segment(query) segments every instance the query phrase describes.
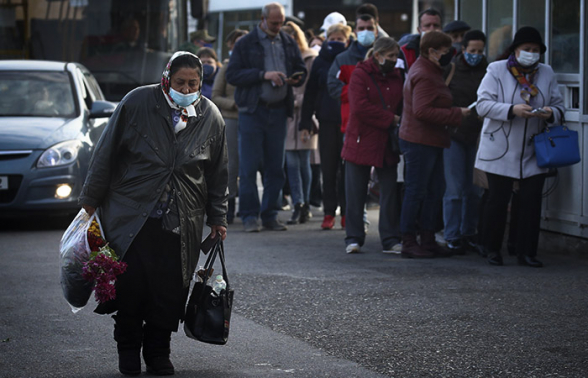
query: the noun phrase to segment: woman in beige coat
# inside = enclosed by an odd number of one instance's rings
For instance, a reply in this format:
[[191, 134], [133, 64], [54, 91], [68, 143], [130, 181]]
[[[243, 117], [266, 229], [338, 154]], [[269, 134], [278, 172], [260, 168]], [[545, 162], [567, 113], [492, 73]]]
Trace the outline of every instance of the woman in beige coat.
[[[287, 126], [286, 149], [286, 163], [288, 180], [290, 185], [291, 196], [294, 207], [292, 218], [287, 222], [290, 224], [305, 223], [310, 217], [309, 201], [312, 176], [310, 162], [310, 155], [312, 150], [316, 150], [318, 141], [318, 134], [311, 135], [299, 131], [298, 128], [301, 116], [301, 110], [306, 83], [301, 86], [293, 88], [294, 94], [294, 109], [293, 116], [288, 119]], [[308, 47], [308, 44], [303, 32], [297, 25], [290, 21], [281, 29], [285, 32], [292, 36], [298, 45], [303, 59], [307, 68], [307, 72], [310, 72], [314, 59], [318, 55], [316, 51]]]

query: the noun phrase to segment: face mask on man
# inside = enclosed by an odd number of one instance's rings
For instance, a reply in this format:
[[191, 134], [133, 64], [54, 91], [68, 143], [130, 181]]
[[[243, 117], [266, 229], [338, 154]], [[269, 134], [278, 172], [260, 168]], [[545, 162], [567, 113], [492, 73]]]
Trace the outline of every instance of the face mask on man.
[[357, 33], [357, 37], [358, 43], [365, 47], [371, 46], [374, 43], [375, 39], [375, 33], [372, 31], [368, 30], [364, 30]]
[[522, 66], [527, 67], [531, 66], [538, 62], [540, 58], [540, 54], [538, 53], [533, 53], [521, 50], [517, 59], [517, 60]]
[[200, 96], [200, 91], [194, 92], [195, 93], [186, 94], [186, 95], [176, 91], [172, 88], [170, 88], [170, 92], [169, 92], [172, 99], [178, 106], [182, 107], [186, 107], [198, 100]]
[[393, 71], [396, 66], [396, 61], [389, 60], [389, 59], [382, 58], [382, 60], [378, 62], [380, 66], [380, 68], [383, 73], [387, 73]]
[[479, 65], [483, 58], [483, 54], [473, 54], [466, 52], [464, 52], [464, 58], [466, 62], [469, 66], [475, 67], [475, 66]]

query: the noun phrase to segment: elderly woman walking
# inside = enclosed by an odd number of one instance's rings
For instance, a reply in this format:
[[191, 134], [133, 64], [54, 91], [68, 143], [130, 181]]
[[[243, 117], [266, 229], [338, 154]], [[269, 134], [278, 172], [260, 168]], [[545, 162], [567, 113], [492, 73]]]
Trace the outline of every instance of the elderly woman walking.
[[95, 312], [103, 314], [116, 312], [114, 336], [119, 354], [119, 371], [127, 376], [141, 374], [141, 349], [148, 372], [158, 375], [169, 375], [175, 372], [169, 357], [171, 332], [176, 332], [183, 315], [191, 277], [197, 266], [205, 214], [213, 236], [226, 238], [227, 164], [224, 123], [216, 105], [201, 95], [202, 65], [197, 56], [187, 52], [177, 52], [171, 58], [163, 74], [161, 83], [137, 88], [125, 96], [118, 106], [96, 147], [79, 202], [88, 213], [99, 212], [105, 234], [112, 247], [127, 264], [127, 270], [119, 276], [116, 286], [116, 299], [99, 305]]

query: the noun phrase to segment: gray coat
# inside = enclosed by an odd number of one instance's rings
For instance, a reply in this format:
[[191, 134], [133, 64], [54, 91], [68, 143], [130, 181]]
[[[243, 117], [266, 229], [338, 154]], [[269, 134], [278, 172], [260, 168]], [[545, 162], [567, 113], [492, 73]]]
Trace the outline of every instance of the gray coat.
[[193, 272], [198, 262], [204, 215], [206, 212], [208, 225], [226, 225], [227, 175], [227, 157], [224, 122], [216, 106], [204, 97], [196, 106], [197, 117], [190, 117], [186, 128], [177, 134], [173, 132], [171, 121], [171, 110], [165, 99], [160, 85], [151, 85], [139, 88], [129, 93], [119, 104], [95, 149], [79, 202], [97, 208], [107, 240], [118, 255], [123, 257], [135, 237], [140, 231], [168, 183], [172, 184], [175, 189], [180, 221], [182, 274], [184, 286], [188, 286]]
[[[539, 168], [537, 164], [534, 145], [532, 139], [533, 135], [538, 133], [547, 125], [544, 120], [537, 118], [526, 118], [514, 117], [509, 121], [508, 117], [510, 106], [525, 103], [520, 94], [521, 86], [508, 69], [506, 60], [501, 60], [490, 64], [477, 92], [478, 98], [476, 108], [479, 115], [485, 118], [475, 165], [479, 169], [486, 172], [518, 179], [526, 178], [547, 172], [547, 169]], [[531, 99], [531, 107], [538, 108], [549, 106], [553, 109], [553, 124], [561, 123], [561, 115], [564, 110], [563, 102], [554, 73], [551, 67], [540, 63], [534, 85], [539, 89], [538, 95]]]

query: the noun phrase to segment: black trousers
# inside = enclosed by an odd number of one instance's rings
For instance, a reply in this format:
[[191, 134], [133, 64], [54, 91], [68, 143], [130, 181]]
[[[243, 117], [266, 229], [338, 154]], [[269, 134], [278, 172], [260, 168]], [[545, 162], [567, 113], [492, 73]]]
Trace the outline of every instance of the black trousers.
[[319, 149], [321, 164], [323, 187], [322, 193], [324, 214], [334, 216], [338, 206], [341, 206], [341, 214], [345, 214], [346, 209], [345, 200], [345, 188], [344, 171], [342, 163], [341, 152], [343, 144], [343, 135], [340, 129], [340, 125], [336, 123], [321, 122], [319, 129]]
[[[539, 237], [543, 187], [546, 175], [536, 175], [519, 181], [518, 202], [515, 206], [517, 211], [511, 212], [511, 224], [516, 230], [516, 235], [512, 241], [516, 256], [536, 256]], [[484, 212], [483, 233], [483, 245], [489, 253], [499, 253], [502, 247], [506, 224], [509, 203], [513, 192], [513, 178], [487, 173], [489, 187], [488, 198]]]
[[161, 229], [161, 220], [149, 218], [129, 248], [123, 259], [127, 264], [127, 270], [118, 277], [116, 285], [116, 306], [118, 310], [117, 316], [129, 319], [142, 319], [148, 325], [164, 330], [177, 332], [179, 320], [184, 318], [185, 305], [189, 289], [183, 287], [181, 268], [180, 245], [180, 236]]

